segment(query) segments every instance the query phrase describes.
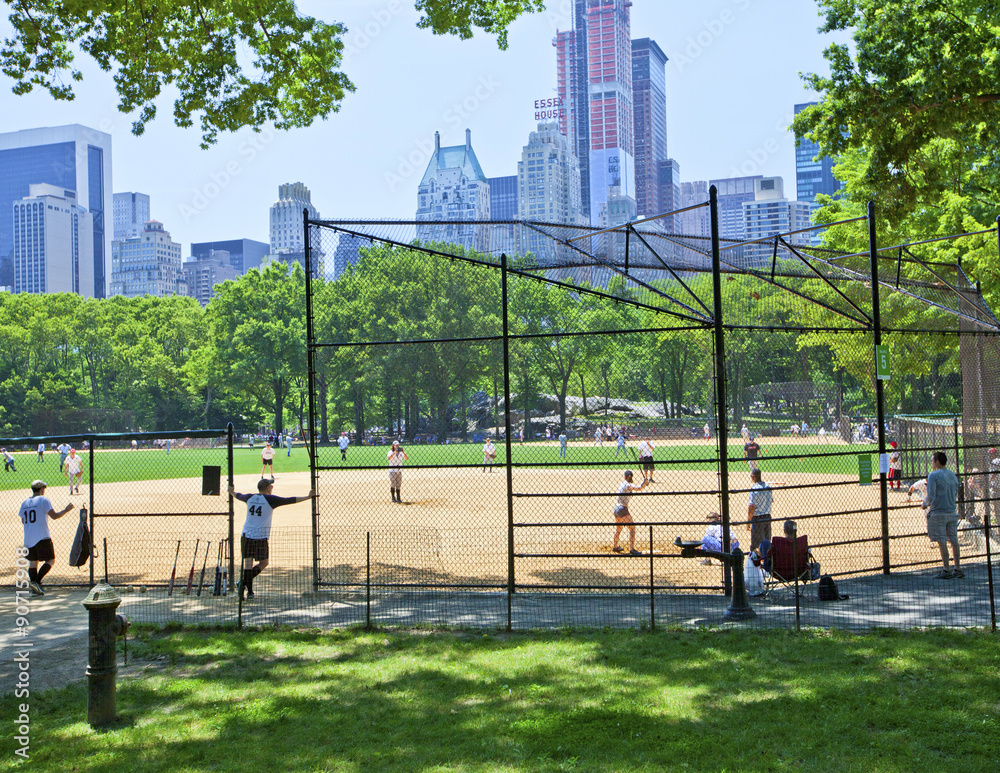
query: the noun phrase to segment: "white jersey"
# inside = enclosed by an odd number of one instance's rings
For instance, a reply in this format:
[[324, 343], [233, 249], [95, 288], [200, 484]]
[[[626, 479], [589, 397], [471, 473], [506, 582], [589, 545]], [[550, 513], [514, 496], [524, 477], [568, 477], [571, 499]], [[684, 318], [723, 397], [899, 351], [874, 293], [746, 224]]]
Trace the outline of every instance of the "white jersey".
[[70, 455], [65, 460], [65, 469], [67, 474], [72, 475], [78, 474], [82, 472], [82, 457], [78, 455]]
[[339, 446], [341, 450], [346, 450], [349, 444], [349, 438], [345, 435], [341, 435], [338, 441]]
[[28, 498], [22, 503], [19, 513], [19, 517], [24, 527], [24, 547], [29, 548], [33, 547], [41, 541], [51, 538], [48, 526], [49, 512], [53, 510], [50, 500], [46, 497], [40, 495]]
[[257, 493], [251, 496], [247, 501], [247, 515], [242, 534], [248, 538], [255, 539], [265, 539], [269, 537], [273, 513], [273, 507], [264, 494]]
[[616, 510], [627, 508], [632, 494], [632, 484], [627, 480], [622, 482], [618, 490], [618, 494], [616, 502]]
[[57, 449], [61, 455], [68, 455], [70, 448], [69, 444], [62, 444], [57, 447]]
[[488, 442], [483, 446], [484, 458], [488, 460], [492, 459], [496, 453], [496, 447], [492, 442]]
[[399, 450], [390, 450], [387, 455], [387, 459], [389, 467], [401, 467], [404, 459], [403, 451]]
[[653, 457], [653, 448], [651, 443], [647, 440], [643, 440], [638, 447], [638, 452], [640, 457]]
[[262, 460], [267, 461], [273, 460], [275, 455], [275, 451], [273, 447], [267, 446], [262, 450]]

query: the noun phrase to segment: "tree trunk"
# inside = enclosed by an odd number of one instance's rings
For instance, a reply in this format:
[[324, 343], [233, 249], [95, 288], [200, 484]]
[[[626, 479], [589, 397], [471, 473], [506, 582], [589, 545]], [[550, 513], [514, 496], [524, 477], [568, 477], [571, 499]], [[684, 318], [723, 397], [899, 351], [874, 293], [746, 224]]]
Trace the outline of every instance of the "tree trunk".
[[274, 398], [274, 425], [276, 430], [280, 432], [283, 425], [283, 409], [285, 394], [285, 385], [283, 379], [273, 379], [272, 383]]
[[317, 386], [320, 415], [320, 422], [321, 442], [325, 443], [329, 442], [328, 411], [328, 396], [329, 386], [327, 377], [317, 374]]
[[587, 399], [584, 376], [582, 370], [579, 375], [581, 385], [582, 403], [582, 413], [584, 417], [588, 414], [587, 405]]

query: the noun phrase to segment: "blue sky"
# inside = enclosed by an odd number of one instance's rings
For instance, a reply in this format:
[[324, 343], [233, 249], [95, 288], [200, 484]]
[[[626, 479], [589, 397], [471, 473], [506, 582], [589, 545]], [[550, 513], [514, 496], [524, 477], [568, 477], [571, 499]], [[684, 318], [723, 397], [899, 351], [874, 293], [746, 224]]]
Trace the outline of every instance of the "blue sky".
[[[474, 147], [487, 176], [514, 175], [521, 149], [535, 125], [533, 102], [555, 94], [555, 30], [569, 28], [569, 0], [550, 0], [548, 11], [523, 17], [510, 29], [508, 50], [500, 51], [489, 35], [463, 41], [417, 29], [412, 0], [300, 1], [303, 12], [347, 24], [345, 70], [357, 86], [338, 113], [308, 128], [286, 132], [246, 130], [221, 137], [215, 148], [201, 151], [197, 129], [180, 130], [171, 123], [172, 100], [168, 94], [159, 103], [159, 117], [139, 139], [130, 134], [131, 118], [116, 111], [117, 99], [110, 78], [80, 56], [85, 78], [74, 102], [59, 103], [40, 92], [17, 98], [5, 83], [0, 95], [2, 131], [72, 123], [89, 125], [112, 133], [114, 191], [141, 191], [152, 196], [152, 216], [164, 223], [187, 257], [190, 242], [244, 237], [267, 241], [268, 211], [282, 182], [303, 181], [310, 189], [323, 218], [414, 217], [417, 186], [437, 129], [444, 145], [464, 143], [464, 129], [471, 128]], [[679, 162], [683, 181], [750, 173], [784, 176], [786, 195], [794, 195], [794, 144], [787, 130], [795, 103], [812, 100], [798, 73], [828, 71], [821, 51], [834, 40], [817, 32], [820, 22], [815, 3], [798, 0], [633, 0], [631, 37], [653, 37], [667, 55], [668, 153]]]

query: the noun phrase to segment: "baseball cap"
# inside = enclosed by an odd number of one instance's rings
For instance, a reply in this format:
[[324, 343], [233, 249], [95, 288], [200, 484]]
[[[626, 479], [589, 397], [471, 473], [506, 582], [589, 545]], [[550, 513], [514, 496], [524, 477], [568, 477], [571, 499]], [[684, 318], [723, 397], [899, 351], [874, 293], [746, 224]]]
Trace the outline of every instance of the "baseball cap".
[[706, 520], [711, 521], [717, 521], [721, 520], [721, 515], [717, 512], [710, 512], [707, 516]]
[[633, 477], [633, 471], [631, 470], [627, 470], [623, 473], [625, 477]]
[[275, 481], [275, 479], [262, 478], [258, 483], [258, 491], [262, 491], [266, 488], [273, 485]]
[[897, 447], [897, 443], [895, 441], [893, 441], [889, 443], [892, 448], [896, 448]]
[[39, 491], [47, 488], [47, 484], [43, 481], [39, 479], [35, 479], [30, 485], [30, 486], [33, 491]]

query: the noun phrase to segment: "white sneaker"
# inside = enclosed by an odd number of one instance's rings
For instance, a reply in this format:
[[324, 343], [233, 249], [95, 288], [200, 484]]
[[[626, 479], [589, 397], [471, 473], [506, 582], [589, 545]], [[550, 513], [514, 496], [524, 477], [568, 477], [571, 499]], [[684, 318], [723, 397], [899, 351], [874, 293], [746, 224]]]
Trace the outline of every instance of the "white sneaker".
[[32, 594], [42, 596], [46, 594], [37, 581], [29, 581], [29, 588]]

